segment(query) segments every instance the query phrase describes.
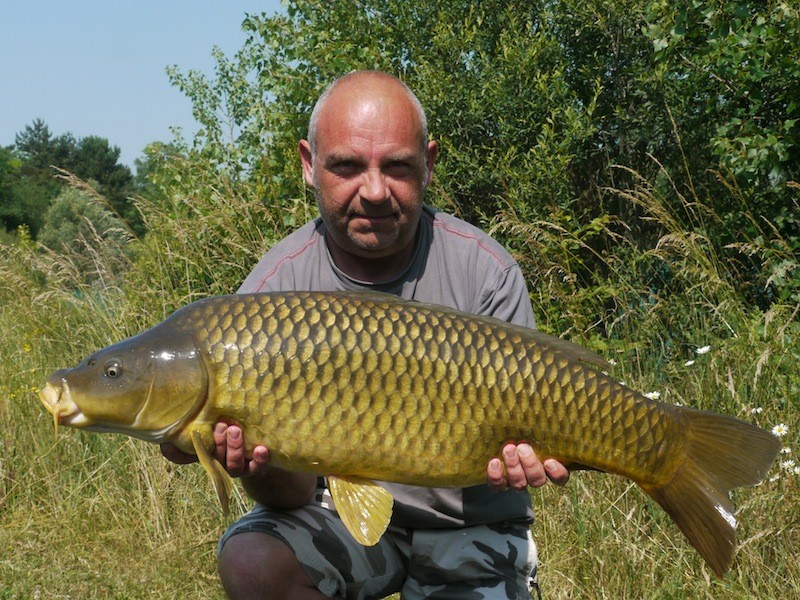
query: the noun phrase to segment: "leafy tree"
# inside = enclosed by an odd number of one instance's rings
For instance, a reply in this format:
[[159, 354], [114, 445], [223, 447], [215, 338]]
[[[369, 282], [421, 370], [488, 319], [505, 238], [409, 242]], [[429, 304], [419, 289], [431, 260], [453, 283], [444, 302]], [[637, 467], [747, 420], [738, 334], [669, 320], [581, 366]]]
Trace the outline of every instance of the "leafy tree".
[[251, 15], [243, 24], [249, 36], [245, 45], [231, 60], [216, 50], [217, 66], [213, 80], [193, 71], [183, 74], [174, 68], [169, 71], [173, 82], [192, 99], [195, 116], [201, 125], [191, 151], [239, 178], [253, 180], [278, 197], [291, 198], [304, 194], [295, 156], [297, 139], [305, 135], [310, 110], [320, 90], [334, 78], [356, 68], [379, 68], [401, 75], [417, 92], [428, 111], [431, 131], [442, 144], [439, 185], [434, 191], [436, 201], [450, 205], [471, 218], [494, 214], [510, 192], [541, 212], [554, 204], [569, 204], [572, 184], [567, 165], [592, 127], [575, 94], [564, 85], [563, 53], [558, 40], [541, 34], [545, 25], [538, 16], [549, 9], [546, 2], [476, 2], [452, 1], [413, 3], [401, 2], [359, 3], [355, 11], [350, 4], [322, 5], [311, 2], [291, 2], [286, 14], [268, 18]]
[[[789, 184], [800, 177], [800, 11], [794, 4], [774, 1], [757, 3], [744, 0], [722, 2], [698, 1], [690, 3], [651, 2], [647, 6], [648, 27], [644, 30], [654, 49], [654, 73], [668, 83], [672, 100], [685, 99], [682, 115], [688, 125], [683, 128], [684, 146], [697, 148], [691, 155], [704, 159], [692, 168], [692, 175], [698, 183], [709, 177], [697, 167], [721, 174], [717, 177], [727, 189], [716, 188], [724, 193], [709, 194], [713, 208], [722, 218], [712, 227], [719, 244], [737, 248], [743, 236], [763, 238], [762, 229], [772, 227], [798, 255], [800, 251], [800, 214], [797, 209], [797, 193]], [[772, 278], [746, 250], [737, 256], [741, 264], [743, 287], [749, 289], [755, 301], [765, 305], [773, 300]]]
[[122, 221], [105, 207], [103, 199], [87, 191], [67, 187], [59, 195], [47, 210], [38, 238], [40, 242], [57, 252], [71, 257], [78, 272], [85, 273], [90, 280], [101, 266], [125, 264], [129, 236], [128, 229]]
[[15, 154], [21, 159], [16, 175], [14, 208], [12, 210], [11, 226], [15, 227], [23, 223], [29, 227], [34, 236], [39, 229], [45, 208], [59, 192], [62, 186], [55, 178], [52, 169], [53, 165], [68, 168], [75, 142], [74, 138], [68, 134], [56, 137], [52, 135], [48, 126], [40, 119], [36, 119], [15, 136]]
[[43, 221], [45, 213], [52, 200], [50, 196], [51, 188], [40, 184], [35, 179], [20, 177], [13, 182], [12, 189], [11, 201], [5, 208], [3, 218], [6, 229], [12, 231], [21, 226], [25, 226], [33, 236], [37, 234]]
[[29, 176], [26, 172], [26, 163], [10, 148], [0, 148], [0, 221], [6, 231], [14, 231], [19, 227], [24, 226], [34, 233], [38, 230], [42, 218], [56, 186], [41, 182], [39, 178]]
[[[706, 226], [721, 255], [741, 261], [741, 282], [754, 281], [759, 265], [731, 245], [745, 234], [753, 239], [766, 220], [798, 251], [796, 200], [786, 182], [798, 179], [798, 95], [800, 38], [796, 8], [787, 3], [717, 2], [670, 3], [663, 0], [545, 0], [429, 1], [411, 3], [397, 0], [326, 4], [296, 0], [287, 3], [285, 15], [248, 15], [243, 24], [248, 40], [232, 58], [214, 50], [217, 66], [212, 77], [170, 68], [170, 79], [190, 98], [201, 128], [191, 144], [177, 144], [194, 167], [223, 174], [288, 210], [300, 198], [313, 202], [298, 173], [296, 140], [304, 135], [313, 101], [331, 79], [357, 68], [379, 68], [400, 76], [417, 92], [428, 113], [431, 133], [443, 146], [429, 199], [493, 229], [513, 249], [529, 251], [531, 236], [552, 235], [547, 251], [561, 253], [578, 287], [600, 290], [610, 267], [604, 258], [620, 239], [640, 248], [651, 247], [666, 231], [658, 221], [647, 217], [646, 208], [615, 192], [650, 180], [673, 212], [685, 211], [688, 196], [708, 203], [716, 217], [706, 223], [699, 212], [693, 226]], [[164, 190], [188, 190], [186, 162], [162, 162], [158, 176]], [[654, 261], [646, 275], [655, 290], [668, 287], [670, 274]]]
[[77, 140], [69, 133], [55, 137], [42, 119], [36, 119], [17, 134], [13, 151], [17, 167], [7, 177], [7, 183], [10, 187], [9, 197], [3, 201], [0, 216], [7, 229], [12, 229], [24, 223], [35, 236], [42, 224], [46, 209], [57, 195], [65, 188], [57, 176], [57, 169], [63, 169], [87, 181], [93, 181], [98, 184], [100, 193], [105, 197], [114, 211], [133, 229], [139, 233], [143, 231], [140, 218], [130, 198], [135, 190], [133, 175], [127, 166], [119, 164], [120, 149], [109, 144], [107, 139], [96, 136], [90, 136]]
[[792, 5], [781, 2], [756, 3], [743, 0], [725, 2], [699, 1], [687, 4], [680, 3], [652, 2], [648, 7], [649, 26], [647, 33], [653, 44], [659, 73], [673, 82], [676, 92], [692, 98], [697, 116], [703, 122], [716, 156], [743, 182], [766, 186], [800, 177], [800, 104], [797, 100], [800, 89], [800, 11]]
[[156, 176], [158, 160], [164, 157], [179, 156], [181, 151], [174, 145], [154, 142], [147, 147], [142, 155], [134, 160], [135, 174], [133, 180], [135, 195], [155, 204], [160, 204], [164, 201], [162, 192], [154, 182]]
[[51, 133], [49, 127], [40, 119], [35, 119], [30, 125], [26, 125], [22, 132], [18, 133], [15, 137], [15, 145], [17, 150], [26, 160], [26, 169], [30, 171], [46, 171], [52, 166], [58, 166], [66, 168], [70, 165], [76, 142], [70, 133], [55, 138]]
[[111, 206], [129, 226], [138, 229], [141, 233], [141, 222], [130, 197], [134, 190], [134, 178], [129, 168], [118, 163], [121, 152], [119, 147], [110, 145], [107, 139], [96, 136], [88, 136], [79, 140], [72, 153], [70, 159], [71, 170], [82, 179], [96, 181], [99, 185], [99, 192], [107, 199]]
[[15, 170], [19, 165], [10, 148], [0, 147], [0, 218], [5, 218], [7, 209], [13, 201], [12, 192], [12, 179]]

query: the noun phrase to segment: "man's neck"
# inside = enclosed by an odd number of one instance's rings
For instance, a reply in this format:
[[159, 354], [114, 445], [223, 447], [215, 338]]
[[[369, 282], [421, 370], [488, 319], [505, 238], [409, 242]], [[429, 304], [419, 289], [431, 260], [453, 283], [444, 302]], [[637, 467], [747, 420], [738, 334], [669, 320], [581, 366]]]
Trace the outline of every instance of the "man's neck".
[[358, 256], [345, 252], [326, 235], [326, 242], [335, 266], [349, 277], [357, 281], [374, 284], [387, 282], [394, 279], [407, 269], [413, 258], [416, 242], [416, 238], [401, 251], [388, 256], [375, 258]]

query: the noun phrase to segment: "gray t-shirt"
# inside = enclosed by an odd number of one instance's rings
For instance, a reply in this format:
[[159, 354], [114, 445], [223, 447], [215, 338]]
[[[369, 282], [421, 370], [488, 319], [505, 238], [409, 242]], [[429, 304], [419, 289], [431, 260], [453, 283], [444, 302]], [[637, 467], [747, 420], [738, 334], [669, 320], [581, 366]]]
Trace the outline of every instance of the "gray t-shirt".
[[[518, 265], [501, 245], [477, 228], [455, 217], [424, 206], [413, 257], [407, 269], [393, 280], [375, 284], [353, 280], [335, 266], [326, 244], [324, 223], [319, 218], [303, 226], [279, 242], [265, 254], [239, 288], [238, 293], [277, 291], [325, 291], [370, 290], [391, 293], [403, 298], [438, 304], [477, 314], [493, 316], [519, 325], [535, 327], [534, 318], [525, 282]], [[462, 489], [417, 487], [393, 483], [384, 483], [395, 499], [393, 523], [402, 527], [425, 528], [456, 527], [513, 520], [533, 520], [529, 492], [497, 492], [483, 484]]]

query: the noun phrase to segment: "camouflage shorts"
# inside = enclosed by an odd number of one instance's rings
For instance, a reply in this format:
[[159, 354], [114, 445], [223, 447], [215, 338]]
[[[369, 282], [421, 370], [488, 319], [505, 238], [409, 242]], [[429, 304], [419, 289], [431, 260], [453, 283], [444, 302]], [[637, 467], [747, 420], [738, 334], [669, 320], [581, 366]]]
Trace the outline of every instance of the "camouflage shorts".
[[391, 527], [374, 547], [365, 547], [355, 541], [345, 528], [334, 509], [327, 490], [319, 490], [312, 502], [302, 508], [290, 511], [275, 511], [258, 505], [230, 527], [219, 542], [218, 552], [232, 535], [247, 532], [263, 532], [278, 538], [291, 548], [320, 591], [327, 596], [337, 595], [349, 599], [379, 599], [399, 591], [403, 599], [427, 598], [468, 600], [499, 599], [530, 599], [530, 591], [534, 585], [537, 563], [537, 551], [526, 523], [505, 523], [453, 529], [426, 530]]

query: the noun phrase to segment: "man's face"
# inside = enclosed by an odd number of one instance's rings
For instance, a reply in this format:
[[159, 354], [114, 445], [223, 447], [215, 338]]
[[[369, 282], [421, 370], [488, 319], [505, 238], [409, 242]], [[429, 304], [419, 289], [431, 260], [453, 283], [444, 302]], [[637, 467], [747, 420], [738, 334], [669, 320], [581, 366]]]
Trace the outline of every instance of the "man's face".
[[317, 127], [316, 154], [311, 159], [309, 142], [301, 141], [300, 148], [306, 181], [314, 187], [320, 210], [332, 242], [348, 255], [365, 258], [385, 258], [408, 249], [413, 242], [422, 209], [423, 193], [429, 179], [436, 153], [436, 143], [423, 140], [418, 116], [409, 98], [395, 90], [382, 93], [373, 89], [366, 91], [337, 89], [322, 108]]

